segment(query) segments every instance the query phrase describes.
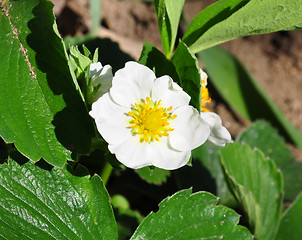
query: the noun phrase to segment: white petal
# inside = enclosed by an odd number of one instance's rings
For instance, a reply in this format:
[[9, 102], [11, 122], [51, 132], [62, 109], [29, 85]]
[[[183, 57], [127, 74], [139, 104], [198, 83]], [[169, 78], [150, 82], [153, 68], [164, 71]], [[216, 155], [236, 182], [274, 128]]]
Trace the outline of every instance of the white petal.
[[231, 136], [227, 129], [221, 125], [223, 124], [222, 123], [220, 117], [216, 114], [212, 112], [201, 112], [201, 117], [210, 125], [211, 131], [210, 135], [208, 139], [210, 141], [215, 144], [219, 146], [223, 146], [227, 143], [233, 142], [232, 141]]
[[188, 105], [190, 100], [190, 96], [185, 92], [182, 89], [177, 83], [173, 82], [172, 78], [168, 77], [170, 76], [165, 75], [155, 80], [152, 90], [152, 91], [151, 95], [153, 100], [162, 100], [162, 104], [167, 108], [171, 106], [175, 110], [178, 106]]
[[96, 101], [106, 93], [108, 92], [112, 85], [112, 79], [113, 77], [112, 72], [112, 68], [110, 65], [106, 65], [100, 69], [91, 79], [91, 85], [95, 87], [99, 85], [100, 84], [98, 91], [91, 96], [90, 97], [89, 101], [92, 103]]
[[127, 62], [124, 68], [117, 71], [113, 79], [111, 91], [111, 95], [114, 101], [123, 106], [130, 106], [130, 105], [138, 102], [142, 99], [146, 100], [146, 97], [150, 97], [152, 87], [156, 78], [156, 77], [152, 70], [145, 66], [134, 62]]
[[90, 64], [90, 76], [92, 77], [96, 75], [98, 71], [100, 71], [103, 67], [101, 63], [99, 62], [95, 63]]
[[132, 137], [127, 139], [122, 143], [114, 145], [109, 145], [109, 150], [116, 155], [116, 157], [121, 163], [130, 168], [136, 169], [148, 166], [153, 166], [164, 169], [169, 170], [173, 170], [181, 167], [185, 165], [189, 160], [191, 155], [191, 151], [182, 152], [174, 150], [168, 147], [167, 138], [162, 141], [149, 143], [144, 142], [142, 143], [138, 141], [138, 138]]
[[201, 83], [202, 87], [206, 87], [207, 85], [207, 79], [208, 77], [206, 73], [201, 69], [200, 68], [200, 73]]
[[100, 75], [101, 83], [101, 89], [104, 89], [102, 90], [108, 92], [109, 88], [110, 89], [112, 85], [113, 74], [112, 73], [112, 67], [109, 65], [105, 65], [102, 70]]
[[131, 135], [132, 137], [131, 131], [128, 127], [129, 116], [124, 113], [130, 112], [130, 109], [120, 106], [113, 102], [111, 98], [109, 93], [107, 93], [92, 104], [92, 109], [89, 114], [94, 118], [99, 132], [106, 141], [110, 144], [117, 144], [122, 142]]
[[91, 84], [94, 86], [98, 86], [96, 85], [101, 84], [101, 88], [103, 88], [104, 83], [105, 84], [104, 88], [108, 88], [105, 90], [108, 91], [112, 84], [113, 75], [112, 72], [112, 68], [110, 65], [106, 65], [100, 69], [93, 75], [91, 75], [92, 81], [91, 79]]
[[208, 124], [201, 118], [198, 111], [191, 106], [183, 106], [176, 109], [172, 114], [177, 116], [174, 120], [170, 120], [171, 127], [175, 130], [169, 133], [169, 142], [172, 148], [176, 150], [183, 151], [188, 151], [193, 149], [203, 144], [208, 138], [210, 133], [210, 129]]
[[156, 141], [156, 145], [153, 148], [153, 153], [154, 157], [153, 158], [152, 165], [156, 166], [156, 167], [168, 170], [172, 170], [177, 169], [187, 164], [189, 160], [191, 155], [191, 151], [177, 151], [173, 149], [172, 148], [169, 144], [168, 142], [168, 138], [165, 138], [163, 142], [157, 143]]
[[139, 140], [140, 139], [135, 136], [130, 136], [121, 143], [117, 144], [109, 144], [108, 148], [109, 148], [110, 152], [115, 154], [118, 161], [119, 161], [126, 166], [130, 168], [136, 169], [152, 165], [152, 152], [153, 150], [151, 145], [145, 142], [141, 143], [140, 144]]

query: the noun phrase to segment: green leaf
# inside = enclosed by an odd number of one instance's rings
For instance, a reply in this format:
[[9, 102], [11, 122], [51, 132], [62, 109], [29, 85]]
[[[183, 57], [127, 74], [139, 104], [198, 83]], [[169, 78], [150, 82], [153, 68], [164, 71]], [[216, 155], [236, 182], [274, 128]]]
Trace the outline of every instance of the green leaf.
[[93, 56], [92, 61], [93, 63], [97, 63], [98, 62], [99, 54], [98, 48], [96, 48], [94, 53]]
[[70, 48], [70, 52], [69, 56], [70, 64], [71, 65], [77, 79], [81, 79], [82, 81], [86, 81], [85, 74], [86, 73], [88, 68], [92, 62], [92, 60], [87, 55], [91, 54], [89, 50], [83, 45], [84, 56], [79, 50], [77, 46], [71, 46]]
[[92, 60], [92, 55], [89, 49], [84, 45], [82, 45], [83, 50], [84, 54], [84, 56], [85, 56]]
[[89, 153], [91, 143], [90, 139], [94, 134], [94, 128], [80, 95], [77, 91], [68, 65], [66, 52], [62, 40], [58, 35], [52, 10], [53, 4], [45, 0], [21, 0], [17, 1], [11, 1], [5, 6], [1, 8], [0, 15], [0, 58], [4, 60], [0, 65], [0, 134], [6, 142], [14, 142], [18, 150], [33, 161], [38, 161], [41, 157], [54, 166], [63, 166], [67, 159], [71, 159], [71, 154], [69, 150], [81, 153]]
[[0, 183], [0, 236], [6, 239], [97, 239], [117, 239], [117, 231], [112, 209], [109, 202], [109, 196], [99, 176], [96, 175], [91, 178], [86, 174], [86, 169], [81, 169], [80, 165], [75, 174], [69, 166], [63, 169], [55, 167], [50, 171], [41, 168], [30, 162], [20, 165], [11, 159], [1, 166]]
[[302, 192], [297, 198], [295, 201], [285, 213], [281, 221], [278, 233], [276, 239], [277, 240], [289, 240], [287, 239], [294, 240], [300, 240], [302, 235], [302, 230], [301, 226], [302, 218]]
[[281, 134], [291, 141], [293, 141], [302, 151], [302, 133], [290, 122], [276, 105], [268, 96], [253, 77], [235, 57], [226, 51], [218, 47], [213, 47], [215, 48], [208, 49], [198, 54], [204, 64], [211, 81], [217, 90], [227, 103], [236, 111], [245, 118], [252, 121], [259, 119], [264, 119], [268, 121], [279, 130]]
[[185, 0], [155, 0], [154, 3], [156, 15], [157, 15], [159, 31], [161, 36], [162, 44], [164, 51], [165, 49], [166, 55], [169, 59], [173, 50], [177, 34], [179, 21], [182, 11], [183, 6]]
[[188, 27], [182, 39], [185, 43], [189, 46], [193, 45], [200, 37], [212, 27], [217, 24], [223, 21], [234, 13], [239, 9], [245, 5], [249, 0], [221, 0], [212, 4], [205, 9], [200, 12], [192, 21]]
[[250, 126], [239, 136], [238, 141], [240, 142], [249, 144], [252, 148], [256, 148], [260, 149], [263, 153], [274, 161], [276, 165], [282, 172], [284, 180], [284, 184], [285, 200], [289, 201], [293, 201], [298, 194], [302, 191], [302, 162], [297, 162], [292, 155], [291, 151], [287, 147], [283, 139], [273, 127], [268, 123], [264, 121], [259, 121], [254, 123]]
[[151, 44], [147, 42], [145, 42], [138, 62], [152, 69], [157, 77], [160, 77], [164, 75], [168, 75], [172, 78], [175, 83], [176, 81], [179, 85], [180, 84], [178, 75], [177, 74], [175, 67], [172, 62], [165, 57], [158, 49]]
[[277, 170], [273, 161], [269, 159], [266, 159], [265, 155], [259, 150], [252, 150], [249, 145], [242, 145], [239, 143], [232, 143], [221, 149], [221, 163], [223, 167], [228, 184], [235, 197], [247, 214], [251, 228], [254, 230], [255, 239], [268, 240], [274, 239], [277, 232], [281, 215], [283, 199], [283, 182], [281, 173]]
[[233, 39], [249, 35], [262, 34], [285, 30], [302, 29], [302, 23], [301, 15], [302, 7], [302, 1], [282, 0], [249, 0], [223, 0], [213, 4], [197, 15], [188, 28], [188, 30], [185, 34], [183, 40], [189, 46], [192, 51], [196, 53], [208, 48]]
[[232, 240], [239, 239], [252, 239], [252, 236], [247, 229], [241, 226], [237, 226], [239, 219], [239, 215], [229, 208], [222, 206], [216, 206], [218, 199], [214, 196], [206, 192], [199, 192], [191, 195], [192, 191], [190, 189], [180, 191], [172, 196], [165, 199], [159, 204], [159, 209], [157, 213], [150, 213], [138, 227], [131, 239], [185, 239], [215, 239], [215, 238]]
[[190, 104], [199, 110], [200, 108], [200, 94], [201, 86], [200, 69], [197, 58], [183, 42], [180, 42], [171, 60], [175, 67], [180, 80], [180, 84], [183, 89], [187, 93], [191, 96], [191, 100]]
[[161, 169], [154, 167], [152, 169], [149, 167], [143, 167], [145, 168], [137, 169], [134, 171], [144, 180], [149, 183], [159, 185], [165, 182], [166, 182], [167, 178], [170, 176], [171, 172], [167, 170]]
[[86, 99], [86, 103], [88, 107], [89, 109], [91, 101], [89, 101], [90, 97], [88, 96], [93, 95], [94, 88], [88, 85], [91, 85], [89, 84], [90, 78], [89, 73], [90, 75], [89, 69], [90, 65], [92, 62], [92, 55], [88, 48], [83, 45], [82, 46], [83, 51], [83, 55], [78, 48], [78, 46], [70, 46], [69, 61], [69, 63], [74, 74], [77, 80], [77, 85], [79, 88], [79, 93], [80, 91], [84, 99]]
[[210, 173], [211, 175], [215, 180], [216, 190], [215, 195], [219, 196], [219, 203], [225, 205], [232, 206], [236, 205], [236, 201], [235, 200], [229, 191], [227, 186], [221, 166], [219, 156], [220, 151], [221, 147], [215, 145], [208, 141], [206, 143], [197, 148], [192, 151], [193, 161], [193, 168], [194, 166], [194, 161], [195, 159], [201, 163]]

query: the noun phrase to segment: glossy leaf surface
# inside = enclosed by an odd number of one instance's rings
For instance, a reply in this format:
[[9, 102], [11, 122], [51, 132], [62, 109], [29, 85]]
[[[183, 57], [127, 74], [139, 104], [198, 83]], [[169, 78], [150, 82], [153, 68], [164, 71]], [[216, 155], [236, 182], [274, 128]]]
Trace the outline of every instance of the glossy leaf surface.
[[295, 160], [290, 150], [289, 150], [281, 136], [278, 134], [277, 130], [273, 128], [270, 124], [264, 121], [257, 121], [245, 130], [243, 132], [238, 138], [238, 141], [249, 144], [252, 148], [256, 148], [261, 150], [264, 154], [272, 159], [276, 164], [276, 165], [282, 172], [284, 180], [284, 184], [285, 200], [292, 202], [295, 198], [302, 190], [302, 163]]
[[289, 239], [294, 240], [300, 240], [302, 235], [302, 230], [301, 226], [302, 218], [302, 193], [301, 193], [290, 207], [290, 208], [286, 210], [280, 224], [279, 230], [277, 235], [276, 240], [285, 240]]
[[5, 60], [0, 65], [0, 135], [7, 142], [13, 142], [19, 151], [33, 161], [38, 161], [41, 157], [53, 165], [62, 167], [68, 159], [72, 159], [71, 151], [86, 153], [90, 152], [91, 138], [94, 134], [93, 126], [81, 97], [75, 86], [68, 64], [66, 54], [62, 40], [58, 35], [52, 10], [53, 5], [50, 1], [24, 0], [10, 1], [0, 10], [0, 58]]
[[155, 0], [154, 3], [156, 15], [157, 15], [159, 31], [161, 36], [162, 44], [163, 48], [165, 51], [167, 56], [170, 57], [174, 47], [175, 42], [178, 29], [179, 21], [182, 11], [182, 10], [185, 0]]
[[302, 5], [302, 1], [282, 0], [221, 0], [211, 5], [207, 8], [199, 13], [191, 23], [182, 40], [189, 46], [192, 51], [196, 53], [208, 48], [236, 38], [250, 35], [261, 34], [285, 30], [301, 29], [302, 27], [301, 15]]
[[247, 229], [241, 226], [237, 226], [239, 219], [239, 215], [229, 208], [222, 206], [216, 206], [218, 199], [214, 196], [205, 192], [199, 192], [191, 195], [191, 190], [181, 190], [172, 196], [165, 199], [160, 203], [158, 212], [149, 214], [138, 227], [131, 239], [205, 239], [214, 239], [216, 238], [232, 240], [241, 239], [252, 239], [252, 236]]
[[180, 85], [184, 90], [187, 93], [191, 96], [190, 104], [199, 110], [200, 108], [201, 79], [200, 74], [200, 69], [197, 58], [189, 48], [182, 42], [180, 42], [171, 60], [175, 68], [180, 80]]
[[74, 173], [70, 167], [62, 169], [55, 167], [49, 171], [41, 168], [30, 162], [19, 164], [11, 159], [8, 162], [0, 166], [0, 207], [0, 235], [5, 239], [103, 239], [117, 239], [117, 233], [115, 221], [109, 201], [109, 196], [100, 178], [96, 175], [91, 178], [87, 175], [86, 169], [79, 167]]
[[281, 216], [283, 200], [283, 181], [281, 173], [277, 170], [273, 161], [266, 158], [262, 152], [258, 150], [252, 150], [247, 144], [233, 143], [221, 149], [221, 161], [229, 187], [237, 200], [243, 208], [247, 215], [250, 225], [253, 230], [256, 239], [271, 240], [276, 236]]

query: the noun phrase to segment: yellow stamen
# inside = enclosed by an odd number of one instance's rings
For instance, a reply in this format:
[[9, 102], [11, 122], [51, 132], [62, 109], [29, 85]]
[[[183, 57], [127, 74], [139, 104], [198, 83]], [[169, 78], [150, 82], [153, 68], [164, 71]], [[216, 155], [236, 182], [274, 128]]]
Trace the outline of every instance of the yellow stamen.
[[201, 111], [205, 112], [209, 112], [210, 111], [206, 108], [205, 107], [207, 104], [211, 102], [211, 98], [209, 97], [209, 93], [208, 88], [207, 88], [204, 86], [202, 86], [201, 89]]
[[172, 110], [172, 106], [165, 108], [161, 105], [161, 99], [157, 102], [152, 100], [150, 97], [146, 97], [145, 101], [143, 100], [134, 104], [134, 106], [130, 109], [133, 111], [128, 112], [130, 118], [129, 122], [131, 131], [133, 135], [140, 135], [140, 142], [145, 142], [150, 143], [154, 141], [160, 141], [161, 136], [169, 136], [169, 131], [173, 131], [174, 129], [170, 127], [170, 121], [176, 118], [178, 115], [172, 115], [168, 112]]

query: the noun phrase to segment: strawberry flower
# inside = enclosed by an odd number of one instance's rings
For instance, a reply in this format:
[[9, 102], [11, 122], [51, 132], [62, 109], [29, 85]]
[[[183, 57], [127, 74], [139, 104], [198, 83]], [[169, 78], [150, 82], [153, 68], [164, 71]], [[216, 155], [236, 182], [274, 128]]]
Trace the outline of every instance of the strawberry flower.
[[232, 142], [231, 136], [227, 129], [226, 128], [222, 126], [222, 122], [219, 116], [215, 113], [211, 112], [206, 108], [205, 107], [207, 103], [211, 102], [211, 98], [209, 96], [208, 89], [206, 88], [207, 84], [207, 74], [201, 70], [201, 84], [202, 82], [201, 91], [201, 110], [200, 114], [201, 118], [209, 124], [211, 131], [208, 140], [216, 145], [221, 146], [223, 146], [228, 143]]
[[112, 77], [113, 79], [112, 71], [112, 67], [109, 65], [101, 66], [103, 65], [99, 62], [95, 63], [91, 63], [89, 69], [90, 82], [88, 83], [87, 92], [88, 103], [93, 103], [106, 93], [108, 92], [112, 85]]
[[170, 170], [176, 169], [182, 167], [189, 161], [191, 154], [191, 150], [201, 145], [207, 140], [210, 135], [210, 125], [202, 118], [197, 110], [189, 105], [190, 97], [184, 90], [167, 75], [157, 78], [151, 69], [135, 62], [128, 62], [123, 69], [116, 72], [112, 82], [112, 86], [109, 92], [101, 96], [97, 101], [92, 104], [92, 109], [90, 114], [95, 120], [97, 128], [104, 139], [108, 143], [108, 147], [111, 153], [115, 154], [117, 159], [127, 167], [136, 169], [152, 165], [159, 168]]

